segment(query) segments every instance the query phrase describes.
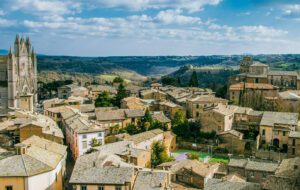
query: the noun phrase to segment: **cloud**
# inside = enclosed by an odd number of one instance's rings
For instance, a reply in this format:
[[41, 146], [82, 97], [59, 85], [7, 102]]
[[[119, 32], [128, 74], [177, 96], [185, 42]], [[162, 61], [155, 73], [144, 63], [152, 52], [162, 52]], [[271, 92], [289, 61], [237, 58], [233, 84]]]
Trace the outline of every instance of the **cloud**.
[[296, 18], [300, 17], [300, 4], [295, 4], [291, 5], [284, 5], [282, 9], [283, 9], [283, 16], [286, 17], [292, 18], [294, 17], [298, 17]]
[[96, 0], [94, 1], [93, 1], [95, 6], [117, 7], [122, 7], [137, 11], [137, 10], [152, 9], [182, 9], [186, 10], [190, 12], [196, 12], [202, 10], [202, 8], [206, 5], [217, 5], [223, 0]]
[[261, 37], [270, 37], [268, 38], [275, 37], [280, 37], [285, 35], [288, 34], [288, 31], [277, 29], [275, 29], [271, 27], [267, 27], [262, 25], [257, 25], [259, 26], [245, 26], [239, 27], [240, 30], [245, 33], [250, 35], [251, 34], [257, 35]]
[[196, 17], [186, 16], [181, 14], [182, 12], [182, 11], [178, 9], [176, 10], [172, 10], [160, 11], [156, 17], [156, 19], [164, 23], [169, 24], [191, 24], [200, 23], [201, 21], [202, 20], [198, 17]]
[[65, 1], [59, 0], [13, 0], [9, 1], [10, 5], [12, 11], [18, 11], [20, 10], [30, 14], [44, 15], [42, 16], [49, 15], [59, 15], [72, 14], [76, 12], [80, 12], [81, 10], [81, 5], [80, 3], [68, 0], [63, 0]]
[[5, 15], [4, 11], [0, 9], [0, 16], [4, 16]]
[[16, 22], [15, 20], [10, 20], [2, 18], [0, 18], [0, 26], [1, 28], [5, 28], [13, 26], [17, 23]]

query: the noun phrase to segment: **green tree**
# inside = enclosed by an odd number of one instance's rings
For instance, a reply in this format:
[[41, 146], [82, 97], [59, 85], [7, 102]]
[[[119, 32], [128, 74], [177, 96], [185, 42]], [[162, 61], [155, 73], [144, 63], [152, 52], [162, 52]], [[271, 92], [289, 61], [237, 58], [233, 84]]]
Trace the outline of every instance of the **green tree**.
[[111, 106], [111, 103], [112, 101], [110, 97], [108, 92], [104, 91], [105, 92], [100, 93], [95, 101], [95, 107], [107, 107]]
[[93, 138], [92, 139], [91, 143], [90, 141], [90, 146], [93, 147], [101, 146], [101, 142], [99, 141], [97, 140], [99, 139]]
[[151, 159], [151, 163], [152, 167], [155, 167], [165, 162], [173, 161], [174, 159], [168, 156], [167, 152], [166, 151], [165, 144], [164, 146], [163, 142], [158, 141], [154, 141], [152, 144], [152, 150]]
[[175, 112], [173, 119], [171, 121], [172, 127], [177, 126], [185, 122], [186, 119], [185, 114], [184, 112], [179, 110], [180, 111]]
[[156, 129], [160, 129], [164, 131], [167, 131], [168, 129], [167, 123], [163, 123], [157, 120], [155, 120], [151, 123], [153, 124], [150, 126], [149, 130]]
[[197, 75], [196, 71], [193, 71], [193, 72], [190, 79], [189, 84], [190, 87], [198, 87], [199, 86], [198, 81]]
[[193, 153], [188, 154], [188, 159], [193, 160], [198, 160], [199, 158], [199, 157], [198, 153], [193, 152]]
[[118, 77], [115, 77], [113, 81], [113, 83], [123, 83], [124, 82], [123, 77], [122, 79], [119, 75]]
[[133, 135], [139, 133], [139, 129], [133, 124], [130, 124], [126, 126], [125, 129], [125, 130], [128, 134]]
[[115, 98], [115, 106], [116, 106], [120, 107], [122, 99], [126, 98], [127, 97], [127, 93], [124, 85], [122, 84], [124, 83], [120, 83], [120, 84], [117, 90], [117, 94]]

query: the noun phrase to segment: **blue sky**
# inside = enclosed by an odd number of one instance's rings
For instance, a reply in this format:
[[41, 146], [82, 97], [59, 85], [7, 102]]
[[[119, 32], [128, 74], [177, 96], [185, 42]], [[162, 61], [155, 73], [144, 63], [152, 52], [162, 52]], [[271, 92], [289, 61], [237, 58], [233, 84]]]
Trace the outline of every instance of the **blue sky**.
[[17, 33], [30, 36], [37, 53], [55, 55], [97, 56], [150, 55], [183, 55], [246, 54], [298, 53], [300, 53], [300, 0], [294, 0], [0, 0], [0, 49], [8, 49], [13, 43], [14, 37]]

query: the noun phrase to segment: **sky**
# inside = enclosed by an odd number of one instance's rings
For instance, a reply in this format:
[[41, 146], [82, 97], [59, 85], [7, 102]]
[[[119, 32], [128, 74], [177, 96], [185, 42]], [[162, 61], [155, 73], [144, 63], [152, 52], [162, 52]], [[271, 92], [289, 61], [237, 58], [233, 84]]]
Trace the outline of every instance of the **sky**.
[[300, 53], [300, 0], [0, 0], [0, 49], [9, 49], [13, 44], [16, 34], [30, 36], [31, 42], [38, 54], [57, 55], [94, 56], [147, 56], [170, 55], [220, 55], [243, 54], [269, 54]]

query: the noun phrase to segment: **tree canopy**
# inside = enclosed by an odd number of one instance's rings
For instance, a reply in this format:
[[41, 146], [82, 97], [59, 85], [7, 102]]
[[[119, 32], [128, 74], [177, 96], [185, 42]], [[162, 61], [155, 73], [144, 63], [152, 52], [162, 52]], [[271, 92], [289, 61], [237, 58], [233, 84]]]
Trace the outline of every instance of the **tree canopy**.
[[124, 83], [120, 83], [119, 87], [118, 85], [117, 93], [115, 99], [115, 106], [116, 106], [120, 107], [122, 99], [126, 98], [127, 97], [127, 93], [124, 85], [122, 84]]
[[95, 107], [108, 107], [112, 105], [112, 99], [110, 97], [108, 92], [104, 91], [105, 92], [100, 93], [95, 101]]
[[174, 159], [168, 156], [165, 145], [164, 146], [163, 142], [158, 141], [154, 141], [152, 144], [152, 150], [151, 159], [151, 163], [152, 167], [155, 167], [165, 162], [173, 161]]

